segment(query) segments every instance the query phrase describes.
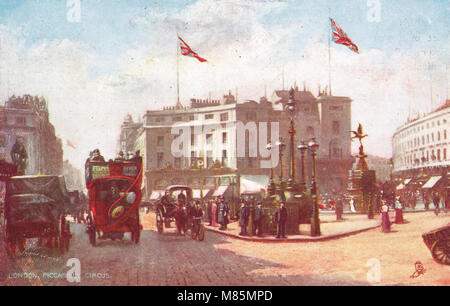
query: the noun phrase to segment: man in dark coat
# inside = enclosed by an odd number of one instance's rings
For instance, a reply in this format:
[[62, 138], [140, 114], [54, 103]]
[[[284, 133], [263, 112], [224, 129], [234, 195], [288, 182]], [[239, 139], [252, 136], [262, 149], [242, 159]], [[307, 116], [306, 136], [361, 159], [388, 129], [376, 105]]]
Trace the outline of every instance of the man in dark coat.
[[243, 202], [241, 202], [239, 224], [241, 228], [241, 233], [240, 231], [239, 235], [247, 235], [247, 229], [249, 218], [249, 207]]
[[227, 230], [228, 218], [229, 209], [224, 199], [222, 197], [219, 202], [218, 209], [218, 222], [220, 225], [219, 231], [220, 230]]
[[209, 224], [209, 226], [212, 226], [212, 202], [215, 200], [209, 200], [207, 206], [207, 214], [206, 219], [207, 217], [207, 221]]
[[255, 210], [254, 225], [254, 234], [258, 236], [262, 236], [262, 226], [263, 216], [262, 203], [260, 202], [258, 202]]
[[24, 175], [27, 165], [28, 159], [28, 155], [24, 146], [22, 137], [17, 137], [16, 142], [13, 146], [11, 152], [11, 158], [13, 162], [17, 167], [17, 174], [20, 175]]
[[337, 220], [343, 220], [342, 216], [343, 210], [343, 202], [341, 198], [338, 198], [335, 205], [335, 211]]
[[278, 226], [278, 230], [276, 238], [286, 238], [285, 234], [287, 217], [287, 210], [284, 202], [281, 202], [280, 206], [277, 210], [275, 214], [275, 222], [276, 220]]

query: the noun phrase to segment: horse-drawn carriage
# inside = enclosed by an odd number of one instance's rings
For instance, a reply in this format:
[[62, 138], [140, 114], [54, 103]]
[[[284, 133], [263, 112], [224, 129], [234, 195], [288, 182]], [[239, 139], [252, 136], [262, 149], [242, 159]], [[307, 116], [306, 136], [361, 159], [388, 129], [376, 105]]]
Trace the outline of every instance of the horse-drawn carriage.
[[66, 217], [70, 208], [70, 201], [63, 176], [18, 176], [5, 179], [6, 191], [4, 206], [3, 226], [4, 232], [4, 239], [7, 250], [10, 255], [14, 257], [17, 249], [21, 252], [25, 250], [26, 239], [33, 238], [39, 238], [39, 243], [50, 248], [58, 248], [62, 254], [69, 249], [70, 240], [72, 236], [70, 230], [70, 224], [66, 221]]
[[139, 243], [142, 226], [139, 220], [139, 207], [142, 196], [141, 188], [142, 178], [142, 160], [139, 156], [129, 160], [103, 162], [105, 161], [87, 161], [85, 166], [86, 186], [89, 192], [89, 214], [87, 218], [89, 240], [94, 247], [97, 243], [98, 239], [110, 239], [114, 240], [123, 238], [126, 232], [131, 232], [131, 240], [136, 243]]
[[193, 197], [193, 193], [190, 187], [182, 185], [174, 185], [166, 188], [164, 196], [155, 204], [156, 224], [158, 233], [162, 234], [164, 230], [164, 227], [169, 228], [171, 227], [171, 222], [177, 221], [181, 222], [184, 233], [191, 229], [191, 236], [193, 239], [197, 239], [201, 241], [204, 239], [204, 229], [201, 223], [201, 217], [195, 216], [193, 214], [194, 208]]
[[425, 244], [430, 250], [435, 261], [442, 264], [450, 265], [450, 224], [445, 226], [423, 234], [422, 236]]

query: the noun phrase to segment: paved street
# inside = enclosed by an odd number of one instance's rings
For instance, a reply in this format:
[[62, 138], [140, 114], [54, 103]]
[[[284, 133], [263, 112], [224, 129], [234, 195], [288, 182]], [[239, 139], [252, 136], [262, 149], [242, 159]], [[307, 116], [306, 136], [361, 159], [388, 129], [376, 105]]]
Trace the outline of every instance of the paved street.
[[[66, 280], [66, 272], [70, 269], [66, 265], [68, 258], [79, 258], [81, 265], [81, 280], [80, 285], [338, 285], [367, 285], [368, 260], [375, 258], [379, 260], [381, 269], [381, 282], [374, 284], [450, 285], [450, 267], [435, 263], [422, 241], [421, 234], [425, 231], [445, 224], [450, 223], [450, 214], [437, 216], [431, 212], [406, 214], [407, 224], [393, 226], [393, 232], [389, 234], [382, 234], [379, 228], [337, 240], [318, 242], [272, 244], [243, 241], [208, 232], [204, 242], [194, 241], [187, 237], [177, 236], [170, 230], [163, 235], [157, 234], [154, 230], [154, 214], [142, 215], [142, 220], [145, 228], [140, 245], [134, 245], [127, 239], [121, 242], [105, 241], [95, 248], [90, 246], [82, 225], [71, 225], [74, 236], [69, 252], [61, 256], [46, 249], [38, 248], [29, 243], [24, 254], [13, 260], [6, 257], [3, 248], [0, 252], [0, 285], [73, 285]], [[425, 274], [414, 279], [410, 279], [416, 261], [421, 261], [426, 269]]]

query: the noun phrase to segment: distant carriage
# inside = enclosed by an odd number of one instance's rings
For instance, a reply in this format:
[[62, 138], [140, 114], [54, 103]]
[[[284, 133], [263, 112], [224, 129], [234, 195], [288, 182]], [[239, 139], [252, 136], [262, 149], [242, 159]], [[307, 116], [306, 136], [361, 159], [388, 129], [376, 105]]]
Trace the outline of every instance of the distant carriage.
[[66, 221], [66, 217], [70, 208], [70, 201], [63, 176], [19, 176], [9, 178], [6, 182], [6, 191], [3, 223], [5, 244], [9, 254], [14, 257], [17, 250], [24, 252], [27, 238], [39, 238], [40, 243], [50, 248], [59, 248], [61, 253], [68, 251], [71, 237], [70, 224]]
[[433, 257], [436, 262], [443, 264], [450, 265], [450, 223], [449, 225], [433, 230], [422, 235], [424, 242], [430, 250]]
[[139, 243], [142, 226], [139, 220], [139, 208], [142, 196], [141, 188], [142, 178], [142, 159], [138, 157], [131, 160], [115, 161], [106, 162], [100, 161], [87, 161], [85, 166], [86, 186], [89, 192], [89, 214], [87, 218], [89, 240], [94, 247], [100, 239], [122, 239], [125, 232], [131, 232], [131, 240], [136, 243]]
[[157, 229], [159, 234], [162, 234], [164, 230], [164, 226], [168, 228], [175, 219], [175, 212], [177, 208], [177, 199], [180, 194], [184, 194], [186, 204], [192, 205], [193, 198], [192, 194], [192, 190], [190, 187], [182, 185], [174, 185], [166, 188], [166, 193], [168, 193], [168, 199], [162, 198], [158, 200], [155, 204], [156, 219], [156, 223]]

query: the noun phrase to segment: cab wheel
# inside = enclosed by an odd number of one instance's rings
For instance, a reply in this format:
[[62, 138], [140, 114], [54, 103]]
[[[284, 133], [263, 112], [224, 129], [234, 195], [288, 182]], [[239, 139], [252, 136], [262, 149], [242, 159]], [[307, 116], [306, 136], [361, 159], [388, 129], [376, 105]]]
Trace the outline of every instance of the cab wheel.
[[442, 240], [437, 240], [433, 245], [431, 249], [432, 255], [434, 259], [438, 262], [443, 264], [450, 265], [450, 241]]

